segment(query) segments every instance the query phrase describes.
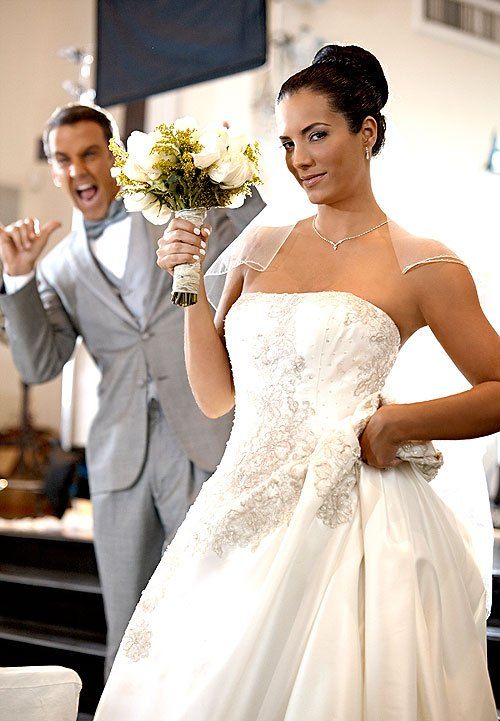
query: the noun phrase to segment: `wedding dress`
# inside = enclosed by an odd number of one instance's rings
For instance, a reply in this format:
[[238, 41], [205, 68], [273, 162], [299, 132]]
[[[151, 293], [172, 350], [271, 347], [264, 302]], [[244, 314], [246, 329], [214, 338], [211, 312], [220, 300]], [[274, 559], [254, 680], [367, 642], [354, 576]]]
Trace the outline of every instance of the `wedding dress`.
[[349, 292], [326, 291], [287, 294], [252, 292], [241, 295], [226, 315], [225, 330], [236, 390], [235, 421], [226, 452], [214, 475], [207, 481], [149, 583], [130, 622], [94, 721], [497, 721], [487, 669], [485, 642], [485, 588], [464, 527], [428, 484], [443, 461], [431, 443], [407, 443], [398, 451], [402, 464], [384, 471], [361, 463], [358, 437], [383, 399], [380, 391], [399, 351], [400, 337], [396, 324], [381, 308]]

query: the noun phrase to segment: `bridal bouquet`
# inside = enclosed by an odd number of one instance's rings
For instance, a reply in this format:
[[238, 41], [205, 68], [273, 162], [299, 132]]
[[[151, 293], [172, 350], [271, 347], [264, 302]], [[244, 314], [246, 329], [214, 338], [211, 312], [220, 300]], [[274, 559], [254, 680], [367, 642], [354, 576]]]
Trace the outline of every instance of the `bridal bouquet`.
[[[234, 133], [224, 126], [200, 128], [193, 118], [182, 118], [170, 124], [160, 124], [150, 133], [135, 131], [129, 137], [126, 150], [114, 140], [110, 140], [110, 148], [115, 158], [112, 173], [120, 187], [119, 195], [123, 197], [126, 210], [141, 211], [145, 218], [154, 224], [165, 224], [173, 213], [196, 224], [202, 224], [210, 207], [239, 207], [251, 192], [251, 186], [260, 182], [258, 171], [259, 144], [249, 142], [244, 135]], [[185, 307], [197, 302], [201, 269], [201, 264], [198, 260], [195, 264], [184, 264], [175, 267], [172, 291], [172, 302]]]

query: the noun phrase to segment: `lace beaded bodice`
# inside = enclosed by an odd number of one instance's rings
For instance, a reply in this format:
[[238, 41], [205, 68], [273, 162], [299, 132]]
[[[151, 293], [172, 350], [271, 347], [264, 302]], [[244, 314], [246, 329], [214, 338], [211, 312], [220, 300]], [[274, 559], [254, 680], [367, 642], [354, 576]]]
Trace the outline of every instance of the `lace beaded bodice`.
[[[345, 419], [349, 419], [364, 398], [371, 397], [381, 390], [398, 353], [400, 338], [396, 325], [383, 310], [348, 292], [326, 291], [300, 294], [247, 293], [241, 296], [227, 314], [225, 326], [226, 340], [235, 386], [236, 404], [234, 425], [223, 457], [215, 473], [203, 487], [173, 545], [188, 543], [195, 552], [211, 550], [221, 556], [228, 547], [255, 547], [270, 532], [288, 522], [300, 497], [307, 471], [321, 438]], [[355, 479], [346, 472], [339, 483], [331, 481], [337, 475], [329, 465], [325, 470], [328, 485], [317, 493], [324, 501], [317, 514], [330, 527], [350, 518], [352, 507], [351, 491]], [[335, 434], [328, 451], [340, 471], [356, 461], [356, 440], [345, 441], [343, 433]]]
[[[398, 353], [401, 340], [396, 325], [384, 311], [350, 292], [324, 292], [287, 294], [253, 293], [243, 294], [228, 312], [225, 325], [226, 341], [233, 374], [236, 400], [234, 425], [223, 458], [215, 473], [203, 487], [187, 518], [197, 517], [195, 533], [186, 538], [195, 550], [212, 550], [221, 556], [227, 547], [255, 546], [274, 529], [288, 522], [300, 497], [308, 467], [322, 437], [352, 415], [364, 398], [372, 397], [381, 390]], [[318, 516], [330, 527], [350, 518], [352, 507], [351, 491], [355, 479], [346, 472], [338, 484], [332, 480], [337, 474], [330, 465], [324, 470], [329, 483], [317, 494], [326, 501], [318, 510]], [[334, 433], [328, 452], [339, 471], [357, 460], [357, 442]], [[336, 499], [326, 498], [335, 487]]]
[[246, 293], [238, 299], [226, 318], [226, 341], [232, 368], [236, 393], [236, 416], [233, 435], [238, 435], [240, 423], [247, 435], [251, 424], [260, 425], [270, 405], [288, 417], [286, 410], [292, 404], [294, 412], [307, 406], [312, 426], [320, 429], [327, 423], [352, 413], [360, 398], [381, 389], [396, 358], [400, 343], [400, 336], [394, 321], [380, 308], [353, 294], [339, 291], [323, 291], [306, 293]]

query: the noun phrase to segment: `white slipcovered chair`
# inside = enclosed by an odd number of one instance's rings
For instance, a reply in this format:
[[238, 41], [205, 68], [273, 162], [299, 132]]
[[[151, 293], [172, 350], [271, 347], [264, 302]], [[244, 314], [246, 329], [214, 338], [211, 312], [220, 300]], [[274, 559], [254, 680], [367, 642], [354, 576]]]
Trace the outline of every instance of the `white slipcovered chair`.
[[76, 721], [78, 710], [78, 702], [82, 683], [77, 673], [70, 669], [58, 666], [31, 666], [29, 667], [6, 667], [0, 668], [0, 721]]

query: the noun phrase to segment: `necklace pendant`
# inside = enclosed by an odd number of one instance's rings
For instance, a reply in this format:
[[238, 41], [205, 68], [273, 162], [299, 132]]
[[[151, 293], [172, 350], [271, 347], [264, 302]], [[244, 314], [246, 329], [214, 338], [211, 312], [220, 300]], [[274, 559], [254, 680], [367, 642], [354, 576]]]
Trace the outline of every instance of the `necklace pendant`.
[[316, 227], [315, 221], [317, 216], [315, 216], [312, 221], [312, 227], [314, 231], [320, 238], [328, 243], [337, 251], [338, 246], [345, 241], [362, 237], [383, 226], [388, 224], [389, 220], [387, 219], [381, 223], [367, 230], [355, 235], [347, 236], [343, 238], [336, 242], [329, 239], [324, 236], [320, 233]]

